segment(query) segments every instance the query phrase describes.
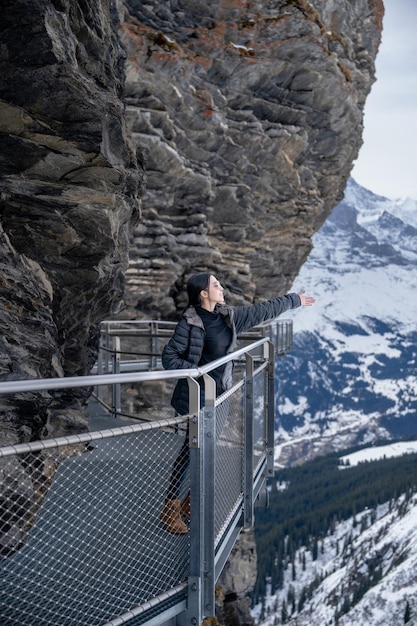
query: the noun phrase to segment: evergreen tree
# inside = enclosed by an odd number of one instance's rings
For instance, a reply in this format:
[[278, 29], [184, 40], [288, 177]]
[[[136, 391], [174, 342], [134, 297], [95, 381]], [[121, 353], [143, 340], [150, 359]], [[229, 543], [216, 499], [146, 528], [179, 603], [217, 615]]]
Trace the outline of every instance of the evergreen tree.
[[404, 624], [407, 624], [411, 619], [411, 611], [409, 601], [407, 600], [404, 616]]
[[314, 539], [312, 553], [312, 560], [315, 561], [317, 560], [318, 554], [318, 541], [316, 536]]
[[301, 612], [303, 608], [307, 598], [307, 595], [305, 587], [302, 588], [298, 602], [297, 609], [299, 614]]
[[265, 617], [265, 596], [263, 596], [261, 602], [260, 620], [261, 622], [264, 621]]
[[292, 615], [295, 611], [295, 593], [294, 589], [291, 584], [290, 586], [287, 595], [287, 606], [291, 606], [291, 613]]
[[281, 614], [281, 620], [282, 624], [285, 624], [288, 620], [288, 613], [287, 606], [285, 600], [284, 600], [282, 605]]

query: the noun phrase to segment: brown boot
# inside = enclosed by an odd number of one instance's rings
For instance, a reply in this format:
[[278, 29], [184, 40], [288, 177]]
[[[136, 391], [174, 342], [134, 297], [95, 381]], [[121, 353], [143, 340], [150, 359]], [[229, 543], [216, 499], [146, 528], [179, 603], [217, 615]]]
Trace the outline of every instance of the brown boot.
[[166, 500], [162, 511], [160, 514], [160, 519], [164, 524], [167, 531], [174, 534], [188, 534], [188, 529], [181, 517], [181, 502], [180, 498], [175, 500]]
[[181, 509], [180, 509], [182, 517], [183, 517], [188, 520], [190, 520], [190, 495], [188, 494], [182, 502], [181, 505]]

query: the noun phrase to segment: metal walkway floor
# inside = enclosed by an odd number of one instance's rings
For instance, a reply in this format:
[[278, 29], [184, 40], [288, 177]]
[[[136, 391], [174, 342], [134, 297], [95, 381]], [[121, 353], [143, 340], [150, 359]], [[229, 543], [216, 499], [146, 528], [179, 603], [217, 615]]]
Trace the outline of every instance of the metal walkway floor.
[[[54, 624], [58, 626], [90, 626], [103, 624], [161, 592], [161, 579], [166, 587], [175, 586], [186, 579], [188, 567], [187, 535], [177, 536], [164, 532], [158, 518], [166, 485], [164, 479], [170, 475], [173, 456], [155, 456], [155, 447], [161, 445], [160, 438], [170, 439], [169, 449], [176, 454], [184, 438], [169, 432], [158, 433], [150, 432], [142, 435], [140, 448], [131, 445], [127, 448], [123, 437], [95, 442], [85, 453], [67, 459], [61, 463], [51, 488], [41, 508], [24, 547], [0, 563], [0, 623], [9, 626], [42, 626]], [[155, 485], [159, 485], [160, 496], [156, 498]], [[100, 474], [100, 482], [93, 480]], [[130, 481], [126, 487], [126, 476]]]

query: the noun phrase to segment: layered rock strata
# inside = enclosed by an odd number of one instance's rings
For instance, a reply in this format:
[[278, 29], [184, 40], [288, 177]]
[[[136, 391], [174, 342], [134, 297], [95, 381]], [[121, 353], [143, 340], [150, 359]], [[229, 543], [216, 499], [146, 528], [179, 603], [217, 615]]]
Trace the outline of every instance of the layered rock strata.
[[[87, 5], [78, 0], [5, 1], [2, 8], [0, 62], [1, 201], [0, 210], [2, 266], [1, 349], [1, 379], [87, 373], [97, 354], [97, 323], [116, 312], [124, 292], [125, 316], [175, 317], [184, 304], [184, 284], [192, 271], [209, 269], [225, 280], [229, 302], [250, 302], [287, 290], [311, 248], [311, 237], [343, 194], [345, 183], [361, 143], [364, 102], [374, 79], [374, 61], [381, 34], [382, 3], [378, 0], [308, 2], [301, 0], [242, 2], [130, 2], [124, 5], [97, 0]], [[7, 428], [17, 425], [20, 433], [5, 435], [3, 441], [24, 440], [86, 427], [76, 419], [79, 404], [74, 395], [61, 401], [48, 398], [24, 413], [5, 405]], [[131, 228], [138, 216], [143, 177], [142, 150], [147, 156], [147, 182], [143, 216], [130, 241]], [[52, 416], [69, 406], [68, 423]], [[124, 291], [129, 245], [131, 259]], [[124, 49], [120, 44], [120, 17]]]
[[143, 218], [133, 237], [124, 315], [175, 317], [184, 304], [184, 285], [191, 272], [208, 269], [219, 275], [228, 289], [228, 300], [233, 303], [252, 302], [287, 290], [311, 249], [311, 237], [343, 195], [344, 187], [362, 142], [364, 102], [374, 80], [374, 61], [381, 35], [382, 2], [363, 0], [317, 0], [310, 2], [304, 0], [205, 2], [180, 0], [169, 2], [127, 0], [128, 11], [122, 31], [128, 55], [126, 94], [128, 120], [134, 141], [145, 148], [147, 155], [147, 180]]
[[[2, 268], [0, 298], [0, 380], [21, 378], [80, 375], [88, 373], [97, 356], [97, 323], [117, 310], [123, 294], [132, 225], [138, 220], [143, 169], [126, 130], [122, 97], [124, 78], [124, 53], [118, 37], [119, 19], [115, 4], [104, 1], [44, 0], [6, 0], [2, 5], [0, 63], [0, 148], [1, 155], [0, 260]], [[14, 400], [0, 399], [0, 443], [10, 443], [86, 429], [87, 425], [82, 406], [84, 395], [55, 393]]]

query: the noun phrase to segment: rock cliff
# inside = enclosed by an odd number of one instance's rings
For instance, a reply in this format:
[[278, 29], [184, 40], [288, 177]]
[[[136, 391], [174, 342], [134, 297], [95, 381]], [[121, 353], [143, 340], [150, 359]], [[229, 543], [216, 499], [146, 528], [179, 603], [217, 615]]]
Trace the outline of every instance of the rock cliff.
[[225, 282], [230, 303], [250, 302], [286, 291], [311, 249], [311, 237], [340, 199], [362, 141], [363, 106], [374, 79], [374, 61], [380, 39], [383, 8], [381, 1], [355, 0], [333, 0], [227, 1], [176, 0], [169, 3], [129, 0], [122, 30], [127, 53], [125, 103], [133, 140], [147, 152], [147, 182], [143, 205], [143, 219], [133, 235], [124, 315], [173, 317], [184, 306], [184, 283], [193, 271], [211, 269]]
[[[311, 248], [311, 237], [340, 198], [362, 140], [363, 105], [374, 79], [374, 62], [380, 39], [383, 9], [382, 0], [316, 1], [296, 0], [214, 1], [183, 0], [138, 2], [63, 0], [5, 0], [2, 5], [0, 61], [0, 145], [1, 309], [0, 379], [85, 374], [96, 358], [98, 321], [117, 312], [124, 294], [123, 316], [175, 317], [184, 302], [184, 283], [192, 271], [209, 268], [224, 280], [230, 302], [248, 302], [287, 290]], [[44, 394], [23, 402], [1, 399], [2, 422], [0, 442], [19, 441], [86, 428], [81, 407], [83, 398]], [[145, 158], [147, 177], [142, 219], [138, 220], [144, 185]]]
[[[0, 299], [0, 379], [78, 375], [88, 373], [95, 360], [97, 351], [97, 323], [118, 308], [123, 293], [132, 224], [138, 219], [143, 170], [127, 132], [122, 97], [124, 81], [124, 54], [118, 34], [119, 21], [116, 7], [103, 0], [93, 0], [89, 3], [73, 0], [5, 0], [2, 4], [0, 63], [0, 202], [0, 261], [2, 269]], [[66, 394], [38, 394], [24, 400], [0, 398], [0, 443], [10, 443], [86, 429], [87, 425], [82, 410], [82, 399]]]
[[[364, 103], [374, 80], [374, 61], [380, 40], [383, 11], [382, 0], [169, 0], [89, 0], [3, 0], [0, 30], [0, 380], [86, 374], [96, 359], [98, 322], [108, 316], [175, 318], [184, 304], [184, 283], [193, 271], [210, 270], [224, 280], [230, 303], [252, 302], [287, 290], [311, 250], [311, 238], [340, 199], [362, 141]], [[0, 399], [0, 445], [77, 432], [89, 428], [83, 410], [86, 392], [44, 394]], [[246, 608], [233, 600], [249, 584], [254, 570], [229, 565], [222, 581], [229, 623], [251, 623]]]

